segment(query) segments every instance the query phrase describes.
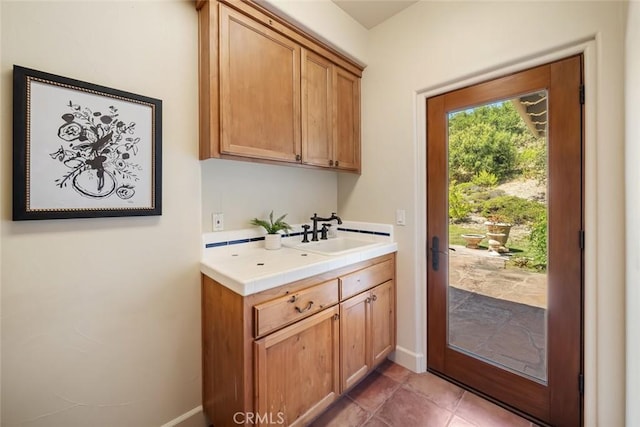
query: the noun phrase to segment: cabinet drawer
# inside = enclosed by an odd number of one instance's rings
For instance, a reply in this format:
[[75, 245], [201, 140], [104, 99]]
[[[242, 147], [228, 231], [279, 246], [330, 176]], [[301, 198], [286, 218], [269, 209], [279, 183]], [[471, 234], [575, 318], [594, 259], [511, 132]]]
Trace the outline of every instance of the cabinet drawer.
[[336, 279], [275, 299], [254, 306], [254, 316], [255, 324], [254, 335], [257, 337], [262, 336], [283, 326], [308, 316], [338, 302], [338, 280]]
[[392, 260], [388, 260], [383, 262], [366, 268], [344, 276], [339, 279], [340, 281], [341, 299], [343, 300], [349, 297], [371, 288], [393, 278], [394, 270], [394, 265]]

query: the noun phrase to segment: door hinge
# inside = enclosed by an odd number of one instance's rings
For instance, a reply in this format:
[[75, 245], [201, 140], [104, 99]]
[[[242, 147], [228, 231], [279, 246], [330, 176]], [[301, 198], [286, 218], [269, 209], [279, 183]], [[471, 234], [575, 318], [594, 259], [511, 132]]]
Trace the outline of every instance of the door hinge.
[[579, 375], [578, 382], [579, 391], [580, 395], [583, 395], [584, 393], [584, 376], [581, 372]]
[[581, 105], [584, 105], [585, 103], [585, 86], [582, 84], [579, 89], [579, 100]]
[[584, 250], [585, 248], [585, 234], [584, 230], [580, 230], [579, 235], [579, 241], [580, 249]]

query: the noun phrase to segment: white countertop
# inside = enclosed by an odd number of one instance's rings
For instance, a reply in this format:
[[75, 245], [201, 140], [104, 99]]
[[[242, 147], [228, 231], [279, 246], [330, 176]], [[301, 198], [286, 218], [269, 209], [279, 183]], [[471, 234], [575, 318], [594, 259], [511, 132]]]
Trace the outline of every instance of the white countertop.
[[397, 251], [397, 243], [381, 241], [343, 255], [322, 255], [284, 247], [278, 250], [265, 250], [263, 242], [255, 242], [204, 249], [200, 267], [201, 272], [240, 295], [245, 296], [336, 269]]

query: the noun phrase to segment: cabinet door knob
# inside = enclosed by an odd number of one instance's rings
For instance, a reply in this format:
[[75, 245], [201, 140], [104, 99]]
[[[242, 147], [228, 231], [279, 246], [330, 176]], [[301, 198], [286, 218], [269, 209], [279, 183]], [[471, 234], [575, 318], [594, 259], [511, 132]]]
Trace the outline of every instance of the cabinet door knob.
[[339, 161], [336, 160], [335, 162], [335, 166], [338, 167], [339, 165]]
[[377, 296], [375, 293], [372, 297], [372, 300], [375, 301], [377, 300]]
[[329, 160], [329, 166], [333, 166], [333, 160]]
[[297, 160], [295, 161], [299, 161], [301, 160], [301, 156], [300, 154], [296, 154], [295, 159]]

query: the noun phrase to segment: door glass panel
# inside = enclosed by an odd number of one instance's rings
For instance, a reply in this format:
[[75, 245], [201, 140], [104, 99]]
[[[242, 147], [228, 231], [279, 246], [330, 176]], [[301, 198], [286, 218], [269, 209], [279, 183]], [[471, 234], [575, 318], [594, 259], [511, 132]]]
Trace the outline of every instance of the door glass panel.
[[547, 91], [542, 91], [448, 113], [449, 245], [448, 316], [448, 347], [542, 383], [547, 382], [547, 187]]

